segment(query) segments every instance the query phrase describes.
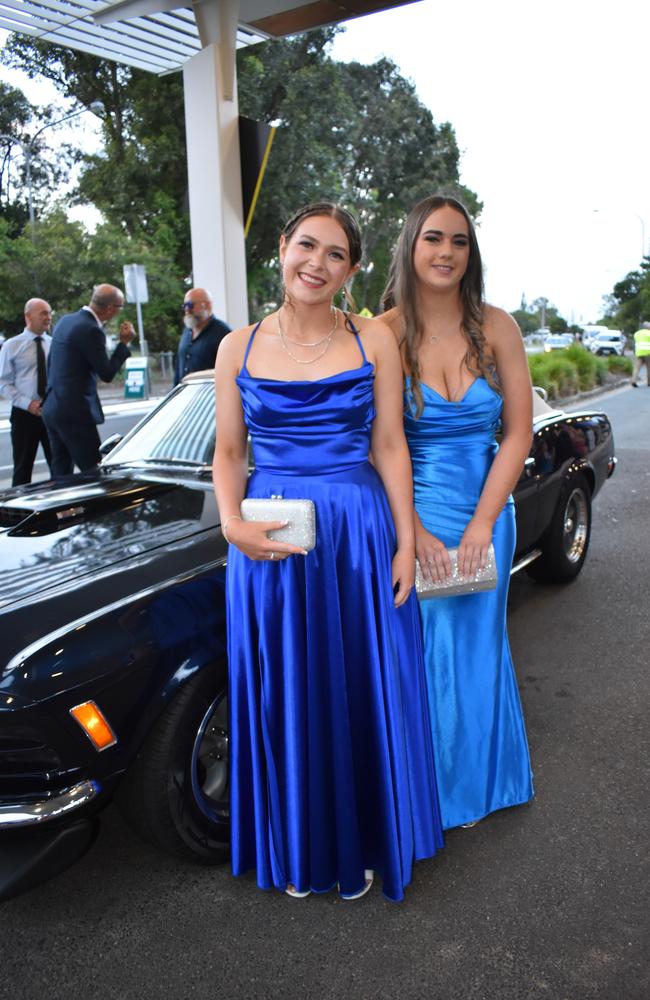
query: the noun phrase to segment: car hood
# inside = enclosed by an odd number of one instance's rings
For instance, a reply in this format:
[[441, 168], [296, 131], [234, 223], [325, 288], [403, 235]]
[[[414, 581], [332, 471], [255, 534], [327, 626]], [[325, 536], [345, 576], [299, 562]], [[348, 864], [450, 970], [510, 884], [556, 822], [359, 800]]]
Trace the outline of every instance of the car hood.
[[0, 498], [0, 612], [14, 605], [46, 600], [54, 594], [80, 589], [84, 582], [122, 573], [134, 565], [142, 566], [155, 557], [157, 551], [214, 528], [219, 523], [213, 491], [209, 484], [194, 480], [183, 483], [165, 478], [101, 473], [73, 477], [62, 486], [11, 491]]

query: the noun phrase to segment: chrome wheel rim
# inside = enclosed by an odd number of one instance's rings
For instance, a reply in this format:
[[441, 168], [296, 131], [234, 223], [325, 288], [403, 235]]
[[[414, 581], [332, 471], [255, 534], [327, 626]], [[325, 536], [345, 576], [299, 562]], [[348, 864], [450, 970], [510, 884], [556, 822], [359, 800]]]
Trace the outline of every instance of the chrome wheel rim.
[[229, 746], [227, 697], [224, 691], [213, 701], [205, 714], [197, 732], [193, 747], [191, 767], [192, 785], [195, 800], [203, 813], [214, 822], [223, 823], [228, 821], [228, 768]]
[[589, 522], [589, 507], [584, 492], [578, 488], [574, 488], [569, 496], [565, 507], [563, 529], [563, 541], [564, 551], [568, 561], [574, 564], [580, 561], [584, 555], [587, 545]]

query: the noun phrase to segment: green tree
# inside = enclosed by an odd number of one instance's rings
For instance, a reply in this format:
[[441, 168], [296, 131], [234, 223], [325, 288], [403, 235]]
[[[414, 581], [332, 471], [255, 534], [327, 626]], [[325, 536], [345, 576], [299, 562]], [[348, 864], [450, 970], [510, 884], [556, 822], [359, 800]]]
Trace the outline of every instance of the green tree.
[[512, 312], [512, 315], [521, 329], [523, 336], [534, 332], [538, 329], [539, 325], [537, 316], [522, 308], [521, 308]]
[[320, 29], [294, 39], [274, 41], [239, 51], [240, 109], [246, 116], [279, 125], [249, 240], [248, 255], [254, 312], [279, 293], [276, 259], [279, 227], [298, 205], [318, 199], [340, 200], [358, 213], [365, 235], [366, 257], [354, 289], [358, 303], [376, 310], [385, 281], [392, 248], [407, 213], [417, 200], [440, 189], [460, 196], [475, 216], [482, 208], [474, 193], [459, 184], [459, 152], [451, 124], [436, 125], [429, 111], [419, 101], [412, 84], [401, 76], [395, 64], [385, 58], [371, 66], [333, 62], [326, 51], [337, 29]]
[[[387, 58], [371, 66], [334, 62], [326, 53], [337, 29], [328, 28], [238, 51], [238, 82], [241, 113], [250, 118], [279, 125], [247, 246], [251, 313], [258, 314], [280, 294], [277, 255], [279, 227], [300, 204], [318, 199], [340, 200], [359, 213], [366, 238], [366, 259], [354, 288], [359, 303], [375, 310], [386, 277], [391, 250], [407, 212], [420, 197], [441, 189], [460, 195], [475, 216], [481, 211], [476, 195], [459, 184], [459, 152], [451, 124], [436, 125], [429, 111], [419, 102], [413, 86]], [[187, 211], [187, 185], [182, 82], [179, 74], [161, 78], [37, 40], [12, 35], [4, 59], [32, 76], [43, 75], [55, 84], [63, 96], [89, 106], [92, 101], [102, 101], [104, 148], [99, 156], [76, 151], [82, 172], [74, 199], [93, 203], [103, 212], [114, 236], [117, 228], [135, 246], [158, 263], [161, 250], [167, 255], [170, 275], [179, 284], [172, 311], [158, 315], [160, 339], [177, 319], [176, 305], [182, 290], [181, 277], [190, 273], [190, 247]], [[113, 246], [123, 249], [124, 243], [115, 237]], [[101, 280], [110, 280], [105, 270]]]
[[45, 141], [35, 135], [50, 119], [52, 109], [45, 112], [30, 103], [21, 90], [0, 81], [0, 216], [9, 223], [11, 233], [18, 235], [29, 218], [27, 177], [25, 151], [30, 155], [33, 196], [35, 209], [41, 209], [46, 203], [55, 187], [63, 181], [67, 173], [67, 162], [65, 158], [55, 158], [48, 154]]
[[[110, 221], [102, 224], [91, 235], [81, 223], [69, 220], [63, 208], [57, 207], [38, 220], [38, 239], [33, 241], [28, 226], [18, 237], [12, 236], [8, 222], [0, 219], [0, 330], [11, 335], [23, 329], [23, 304], [34, 295], [34, 274], [38, 277], [39, 290], [59, 315], [76, 309], [88, 303], [93, 285], [102, 280], [123, 287], [123, 264], [132, 262], [143, 263], [147, 270], [150, 302], [143, 306], [143, 319], [150, 350], [173, 349], [176, 344], [182, 275], [172, 264], [165, 246], [165, 228], [161, 226], [151, 244], [139, 237], [131, 237], [118, 225]], [[127, 305], [124, 316], [135, 321], [135, 308]]]
[[612, 293], [605, 297], [605, 310], [604, 323], [628, 334], [634, 333], [641, 325], [642, 321], [650, 321], [650, 256], [645, 256], [641, 264], [640, 270], [630, 272], [620, 281], [615, 284]]
[[79, 148], [69, 154], [82, 166], [78, 187], [72, 198], [76, 203], [92, 203], [109, 219], [117, 223], [133, 238], [141, 234], [151, 240], [162, 222], [172, 238], [174, 258], [186, 275], [190, 271], [189, 228], [187, 214], [187, 177], [182, 82], [180, 73], [162, 78], [81, 52], [13, 34], [5, 45], [4, 62], [25, 71], [30, 78], [43, 77], [52, 82], [64, 98], [75, 100], [86, 107], [97, 101], [103, 105], [102, 126], [104, 145], [100, 154], [88, 154]]

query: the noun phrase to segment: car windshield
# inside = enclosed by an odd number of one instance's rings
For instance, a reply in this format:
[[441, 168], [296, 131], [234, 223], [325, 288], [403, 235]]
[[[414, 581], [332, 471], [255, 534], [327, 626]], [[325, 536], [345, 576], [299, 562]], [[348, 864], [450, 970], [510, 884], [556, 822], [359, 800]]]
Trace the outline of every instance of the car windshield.
[[206, 465], [212, 462], [215, 440], [214, 391], [212, 381], [200, 382], [190, 382], [181, 386], [153, 411], [150, 416], [113, 449], [103, 462], [103, 466], [150, 464], [148, 463]]

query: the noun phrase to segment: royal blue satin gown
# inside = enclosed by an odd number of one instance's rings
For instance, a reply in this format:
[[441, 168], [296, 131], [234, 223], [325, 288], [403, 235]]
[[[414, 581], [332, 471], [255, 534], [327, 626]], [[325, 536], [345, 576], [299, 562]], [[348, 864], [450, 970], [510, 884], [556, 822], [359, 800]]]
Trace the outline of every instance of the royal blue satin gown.
[[388, 899], [400, 900], [411, 877], [413, 862], [433, 855], [442, 844], [417, 603], [413, 594], [401, 609], [394, 608], [390, 569], [395, 547], [394, 527], [382, 482], [367, 458], [374, 415], [373, 367], [366, 359], [359, 339], [360, 367], [319, 380], [287, 382], [252, 376], [246, 366], [254, 329], [237, 382], [254, 450], [255, 470], [249, 481], [248, 497], [312, 498], [316, 508], [316, 548], [305, 557], [296, 555], [282, 561], [252, 561], [232, 545], [227, 570], [231, 786], [232, 866], [235, 875], [255, 868], [259, 887], [284, 889], [289, 882], [301, 890], [327, 891], [339, 885], [342, 894], [354, 894], [364, 887], [364, 869], [375, 869]]
[[[478, 820], [495, 810], [528, 802], [533, 794], [528, 744], [506, 628], [506, 609], [510, 572], [515, 546], [515, 506], [511, 497], [495, 523], [493, 537], [498, 573], [498, 589], [471, 595], [429, 598], [419, 602], [423, 627], [428, 693], [440, 806], [444, 830]], [[495, 438], [503, 401], [484, 378], [476, 378], [460, 401], [452, 402], [421, 382], [424, 409], [419, 419], [415, 414], [415, 405], [407, 379], [405, 429], [413, 465], [415, 506], [424, 527], [449, 547], [456, 547], [474, 512], [498, 447]]]

